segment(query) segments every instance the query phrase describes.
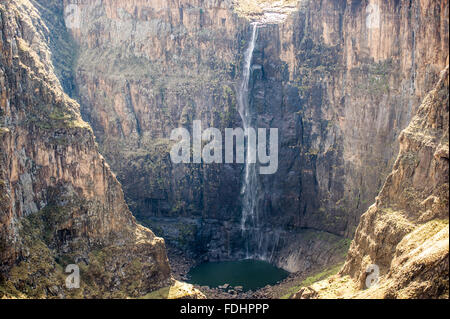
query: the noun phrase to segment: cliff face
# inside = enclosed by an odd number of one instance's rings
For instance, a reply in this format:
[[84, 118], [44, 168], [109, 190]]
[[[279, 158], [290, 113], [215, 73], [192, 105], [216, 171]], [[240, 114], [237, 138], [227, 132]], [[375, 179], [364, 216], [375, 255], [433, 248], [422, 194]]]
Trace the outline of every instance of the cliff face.
[[[126, 205], [121, 187], [102, 156], [98, 152], [93, 132], [88, 124], [81, 119], [79, 105], [65, 94], [56, 75], [54, 65], [60, 67], [71, 60], [59, 59], [70, 47], [62, 16], [62, 5], [56, 2], [47, 7], [28, 1], [7, 1], [0, 4], [0, 197], [0, 295], [30, 297], [103, 297], [138, 296], [161, 287], [171, 276], [163, 240], [146, 228], [138, 225]], [[66, 290], [64, 269], [69, 264], [78, 264], [81, 271], [81, 289]], [[58, 75], [71, 72], [68, 65], [66, 70], [60, 69]]]
[[[430, 93], [426, 96], [417, 113], [409, 125], [400, 135], [400, 151], [391, 173], [388, 177], [376, 201], [361, 218], [344, 267], [337, 276], [303, 289], [294, 297], [302, 298], [448, 298], [449, 290], [449, 127], [449, 67], [442, 71], [440, 80]], [[376, 285], [368, 287], [366, 282], [371, 273], [367, 270], [370, 265], [378, 266], [380, 276]]]
[[184, 126], [190, 129], [194, 118], [203, 120], [203, 126], [214, 125], [219, 128], [231, 126], [238, 117], [232, 79], [240, 67], [235, 62], [236, 55], [245, 47], [235, 34], [243, 32], [243, 24], [229, 9], [227, 1], [213, 1], [202, 5], [193, 1], [90, 1], [80, 7], [82, 24], [80, 29], [74, 29], [73, 33], [80, 46], [78, 62], [76, 66], [76, 80], [83, 114], [92, 124], [102, 151], [122, 181], [130, 205], [136, 215], [202, 216], [209, 213], [213, 217], [229, 218], [229, 211], [239, 213], [234, 200], [239, 196], [240, 167], [227, 167], [224, 178], [218, 177], [223, 172], [220, 166], [208, 168], [197, 165], [182, 167], [173, 167], [168, 157], [170, 132], [174, 127]]
[[300, 211], [306, 211], [302, 225], [324, 228], [334, 233], [351, 235], [358, 223], [360, 214], [366, 210], [380, 189], [385, 178], [391, 169], [398, 148], [397, 137], [406, 126], [425, 95], [437, 81], [439, 72], [445, 67], [448, 54], [448, 1], [412, 1], [408, 2], [370, 1], [304, 1], [300, 5], [299, 13], [280, 27], [280, 58], [288, 64], [290, 84], [299, 90], [301, 110], [302, 136], [301, 144], [302, 192], [304, 200], [299, 202]]
[[[98, 139], [100, 148], [123, 185], [127, 201], [136, 216], [149, 224], [172, 243], [188, 252], [211, 259], [244, 258], [249, 248], [252, 255], [270, 260], [292, 271], [333, 262], [342, 257], [342, 250], [331, 243], [346, 244], [340, 237], [352, 237], [360, 217], [376, 196], [392, 166], [398, 147], [397, 137], [408, 123], [424, 96], [436, 82], [448, 56], [448, 1], [298, 1], [287, 1], [270, 5], [257, 1], [85, 1], [80, 7], [81, 26], [71, 30], [80, 49], [75, 66], [75, 81], [82, 114], [91, 124]], [[275, 176], [258, 176], [257, 206], [260, 224], [257, 230], [243, 238], [240, 230], [242, 165], [173, 165], [169, 158], [169, 137], [172, 129], [181, 126], [191, 129], [193, 120], [201, 119], [204, 127], [242, 127], [236, 105], [237, 88], [242, 74], [242, 56], [250, 40], [252, 20], [260, 22], [254, 55], [250, 88], [250, 103], [258, 127], [277, 127], [280, 131], [280, 165]], [[319, 251], [337, 252], [334, 257], [317, 257]]]

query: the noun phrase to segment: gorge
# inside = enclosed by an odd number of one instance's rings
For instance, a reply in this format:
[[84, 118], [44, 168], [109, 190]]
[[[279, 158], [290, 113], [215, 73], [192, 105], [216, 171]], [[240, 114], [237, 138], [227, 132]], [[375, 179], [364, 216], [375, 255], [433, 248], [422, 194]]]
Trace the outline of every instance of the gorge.
[[[349, 296], [374, 297], [364, 287], [366, 266], [378, 264], [386, 286], [375, 295], [383, 297], [448, 297], [448, 247], [441, 240], [448, 237], [448, 0], [276, 0], [89, 0], [78, 2], [50, 0], [8, 0], [0, 2], [0, 141], [0, 296], [89, 297], [142, 297], [168, 285], [186, 288], [187, 295], [203, 297], [197, 289], [173, 280], [176, 259], [185, 258], [190, 266], [210, 262], [233, 262], [249, 259], [264, 261], [303, 278], [346, 263], [334, 280], [296, 289], [289, 296], [304, 298]], [[224, 132], [226, 128], [278, 128], [278, 170], [273, 174], [259, 174], [260, 163], [174, 163], [171, 159], [171, 131], [181, 127], [192, 133], [196, 121]], [[71, 292], [54, 284], [62, 279], [66, 263], [80, 264], [84, 283], [81, 291]], [[409, 264], [426, 250], [424, 244], [436, 249], [439, 260], [423, 264], [429, 278]], [[394, 294], [394, 285], [410, 285], [401, 270], [416, 269], [423, 296], [409, 288]], [[256, 157], [256, 152], [246, 138], [246, 157]], [[421, 230], [428, 238], [417, 238]]]

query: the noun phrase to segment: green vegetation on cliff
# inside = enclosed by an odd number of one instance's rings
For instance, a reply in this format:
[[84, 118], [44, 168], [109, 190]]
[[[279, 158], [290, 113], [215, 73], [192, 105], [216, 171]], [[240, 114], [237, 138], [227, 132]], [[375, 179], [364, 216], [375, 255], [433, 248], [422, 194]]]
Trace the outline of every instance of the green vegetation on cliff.
[[300, 282], [300, 283], [289, 288], [287, 290], [285, 294], [281, 296], [281, 299], [288, 299], [290, 298], [296, 293], [300, 290], [300, 288], [309, 286], [314, 283], [322, 280], [333, 275], [337, 274], [342, 267], [343, 263], [336, 265], [325, 269], [319, 272], [313, 274], [308, 277]]

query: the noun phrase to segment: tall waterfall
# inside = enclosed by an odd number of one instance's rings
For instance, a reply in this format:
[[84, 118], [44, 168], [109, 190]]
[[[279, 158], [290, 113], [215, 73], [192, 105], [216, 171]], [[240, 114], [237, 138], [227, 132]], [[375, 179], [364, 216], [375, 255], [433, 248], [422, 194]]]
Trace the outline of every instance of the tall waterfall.
[[[241, 195], [243, 196], [241, 227], [242, 232], [246, 231], [248, 227], [252, 228], [257, 227], [258, 222], [256, 208], [257, 184], [256, 161], [256, 150], [248, 142], [249, 138], [247, 135], [247, 142], [245, 168], [243, 184], [241, 191]], [[249, 85], [251, 73], [251, 65], [256, 41], [258, 33], [258, 23], [252, 23], [252, 36], [248, 47], [245, 52], [244, 61], [244, 66], [242, 78], [238, 91], [238, 99], [239, 113], [241, 117], [245, 132], [250, 127], [252, 127], [253, 121], [253, 115], [250, 109], [249, 96]]]
[[[251, 146], [256, 146], [256, 136], [250, 136], [246, 135], [246, 154], [245, 169], [241, 192], [242, 198], [242, 206], [241, 231], [246, 249], [246, 258], [258, 259], [272, 262], [276, 248], [280, 242], [280, 235], [278, 231], [274, 230], [269, 231], [263, 228], [258, 217], [257, 201], [258, 189], [258, 180], [256, 158], [256, 149]], [[256, 114], [252, 111], [249, 93], [249, 87], [252, 71], [252, 63], [255, 46], [258, 36], [258, 31], [263, 25], [257, 23], [253, 23], [251, 40], [245, 52], [242, 79], [237, 91], [238, 105], [238, 110], [242, 120], [244, 130], [251, 128], [256, 129]], [[249, 139], [253, 139], [254, 143], [249, 143]]]

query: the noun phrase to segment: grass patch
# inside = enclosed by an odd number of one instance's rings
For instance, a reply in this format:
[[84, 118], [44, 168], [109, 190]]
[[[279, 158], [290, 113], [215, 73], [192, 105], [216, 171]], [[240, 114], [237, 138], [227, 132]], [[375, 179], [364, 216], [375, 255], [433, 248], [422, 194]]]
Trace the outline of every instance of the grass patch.
[[287, 290], [285, 294], [280, 298], [282, 299], [289, 299], [303, 287], [306, 287], [312, 285], [312, 284], [325, 279], [333, 275], [337, 274], [344, 264], [342, 263], [329, 268], [328, 268], [320, 272], [310, 276], [305, 279], [299, 284], [292, 287]]

